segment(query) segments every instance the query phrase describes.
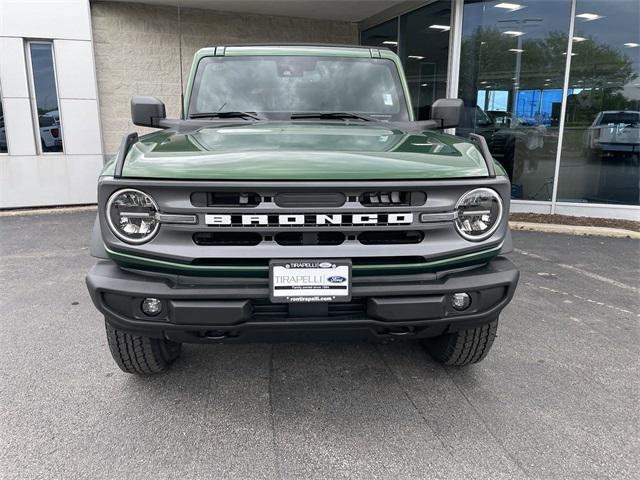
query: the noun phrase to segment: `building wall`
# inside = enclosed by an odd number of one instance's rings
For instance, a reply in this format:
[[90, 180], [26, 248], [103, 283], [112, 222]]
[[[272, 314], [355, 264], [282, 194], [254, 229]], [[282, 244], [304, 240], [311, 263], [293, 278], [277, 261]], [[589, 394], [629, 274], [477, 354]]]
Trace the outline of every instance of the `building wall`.
[[[88, 0], [0, 0], [0, 85], [9, 154], [0, 154], [0, 208], [51, 205], [92, 203], [96, 201], [95, 181], [102, 166], [103, 154], [100, 132], [97, 95]], [[29, 39], [53, 40], [60, 116], [63, 133], [64, 153], [52, 153], [38, 154], [35, 121], [32, 112], [24, 42]]]
[[357, 25], [347, 22], [324, 21], [298, 18], [227, 13], [204, 10], [157, 6], [129, 3], [91, 2], [91, 11], [98, 86], [105, 152], [110, 155], [116, 151], [124, 134], [135, 129], [140, 133], [145, 130], [131, 125], [129, 101], [132, 95], [155, 95], [165, 102], [169, 118], [180, 115], [181, 69], [185, 83], [194, 53], [202, 47], [220, 44], [262, 42], [306, 42], [356, 44], [358, 40]]

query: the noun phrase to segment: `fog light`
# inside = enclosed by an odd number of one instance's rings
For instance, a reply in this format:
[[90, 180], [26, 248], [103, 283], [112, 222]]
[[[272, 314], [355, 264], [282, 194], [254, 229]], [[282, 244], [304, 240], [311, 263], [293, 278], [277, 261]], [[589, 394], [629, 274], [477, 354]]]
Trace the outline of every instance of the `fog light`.
[[464, 310], [468, 308], [471, 302], [470, 296], [466, 293], [454, 293], [451, 299], [451, 304], [454, 309], [459, 311]]
[[151, 316], [155, 316], [159, 314], [162, 310], [162, 304], [160, 300], [156, 298], [149, 297], [144, 299], [141, 306], [143, 312], [147, 315]]

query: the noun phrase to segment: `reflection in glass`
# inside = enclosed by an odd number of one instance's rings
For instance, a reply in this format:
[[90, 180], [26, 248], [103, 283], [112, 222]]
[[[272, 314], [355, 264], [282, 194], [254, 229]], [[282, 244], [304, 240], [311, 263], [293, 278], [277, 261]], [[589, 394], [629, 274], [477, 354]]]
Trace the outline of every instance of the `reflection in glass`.
[[248, 56], [244, 57], [208, 57], [199, 62], [190, 102], [189, 115], [226, 112], [250, 112], [265, 113], [274, 118], [281, 116], [288, 119], [290, 113], [345, 112], [367, 114], [381, 119], [406, 120], [408, 116], [397, 67], [391, 60], [380, 58], [356, 58], [320, 56], [273, 56], [259, 57]]
[[0, 153], [7, 153], [8, 150], [6, 133], [3, 107], [2, 102], [1, 89], [0, 91]]
[[[497, 1], [466, 0], [464, 5], [462, 46], [459, 91], [465, 105], [465, 124], [456, 131], [463, 135], [473, 131], [485, 137], [493, 155], [504, 167], [512, 181], [512, 197], [518, 199], [542, 200], [549, 201], [552, 197], [556, 155], [558, 146], [559, 120], [566, 60], [567, 34], [570, 22], [570, 0], [521, 0], [513, 4]], [[508, 9], [504, 5], [518, 5]]]
[[639, 185], [640, 181], [639, 153], [640, 147], [640, 24], [640, 3], [636, 0], [577, 0], [570, 77], [570, 93], [568, 97], [558, 188], [558, 201], [609, 203], [638, 205], [640, 201]]
[[451, 7], [451, 2], [447, 0], [441, 0], [401, 16], [400, 21], [400, 54], [404, 67], [416, 120], [430, 119], [430, 107], [436, 99], [446, 97]]
[[52, 43], [30, 42], [29, 46], [31, 61], [31, 69], [33, 82], [35, 101], [37, 112], [41, 146], [43, 152], [62, 152], [62, 129], [60, 123], [58, 100], [53, 58]]
[[385, 47], [397, 54], [398, 40], [398, 23], [396, 18], [384, 23], [368, 29], [361, 32], [361, 44], [363, 45], [377, 47]]

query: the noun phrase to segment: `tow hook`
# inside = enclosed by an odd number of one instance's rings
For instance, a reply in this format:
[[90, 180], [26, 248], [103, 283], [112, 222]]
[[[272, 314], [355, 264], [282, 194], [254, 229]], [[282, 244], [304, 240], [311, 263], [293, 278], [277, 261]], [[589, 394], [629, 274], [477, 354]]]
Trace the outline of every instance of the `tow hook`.
[[230, 336], [230, 332], [217, 330], [210, 330], [202, 333], [201, 336], [208, 339], [213, 340], [221, 340], [226, 338]]
[[402, 336], [409, 335], [414, 333], [414, 328], [412, 327], [394, 327], [396, 328], [391, 328], [387, 329], [385, 333], [389, 335], [396, 336]]

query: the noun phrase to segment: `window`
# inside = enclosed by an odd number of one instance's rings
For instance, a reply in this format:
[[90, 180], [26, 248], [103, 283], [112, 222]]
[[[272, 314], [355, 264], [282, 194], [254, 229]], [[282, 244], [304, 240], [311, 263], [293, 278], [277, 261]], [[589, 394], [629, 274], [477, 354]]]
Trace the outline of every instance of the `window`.
[[32, 102], [37, 129], [37, 136], [40, 140], [40, 153], [63, 152], [62, 129], [60, 121], [58, 96], [55, 73], [53, 44], [49, 42], [29, 41], [27, 45], [27, 52], [30, 70]]
[[367, 114], [387, 119], [407, 120], [408, 110], [400, 93], [402, 88], [397, 66], [392, 61], [380, 58], [354, 58], [321, 56], [317, 57], [309, 56], [229, 56], [225, 57], [208, 57], [200, 61], [193, 86], [189, 110], [190, 116], [232, 111], [255, 112], [262, 114], [308, 113], [321, 112], [351, 112]]
[[0, 87], [0, 154], [9, 152], [8, 151], [7, 138], [6, 134], [6, 130], [4, 118], [4, 113], [2, 101], [2, 91]]
[[465, 136], [470, 130], [484, 136], [494, 157], [503, 165], [512, 182], [512, 197], [518, 199], [548, 201], [552, 200], [559, 131], [559, 120], [565, 71], [570, 19], [571, 0], [520, 0], [516, 3], [508, 3], [495, 0], [465, 0], [464, 7], [459, 89], [459, 95], [465, 102], [466, 111], [464, 128], [459, 128], [457, 132]]
[[386, 47], [399, 55], [402, 61], [407, 81], [415, 120], [429, 119], [432, 104], [436, 99], [446, 97], [449, 45], [449, 35], [451, 27], [451, 0], [433, 0], [427, 5], [361, 32], [361, 45]]
[[609, 203], [635, 205], [640, 204], [640, 167], [639, 162], [640, 136], [640, 4], [637, 0], [577, 0], [568, 94], [558, 185], [557, 201], [577, 203]]
[[395, 18], [384, 23], [368, 29], [361, 32], [361, 44], [363, 45], [375, 47], [385, 47], [397, 54], [398, 48], [398, 22]]
[[451, 2], [447, 0], [439, 0], [400, 17], [400, 54], [404, 67], [414, 111], [414, 116], [418, 121], [430, 118], [431, 106], [436, 99], [446, 97], [451, 11]]

